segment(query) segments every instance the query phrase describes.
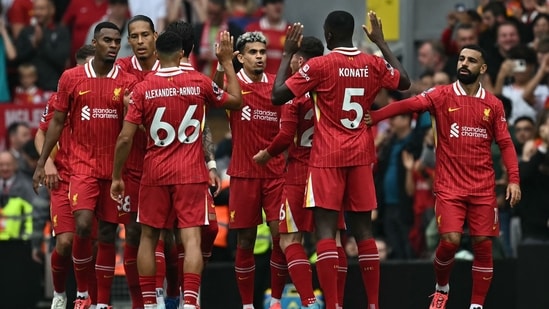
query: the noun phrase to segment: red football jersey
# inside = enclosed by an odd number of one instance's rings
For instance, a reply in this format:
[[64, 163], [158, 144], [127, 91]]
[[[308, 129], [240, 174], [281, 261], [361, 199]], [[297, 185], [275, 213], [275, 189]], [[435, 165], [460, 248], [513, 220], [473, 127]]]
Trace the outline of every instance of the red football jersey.
[[255, 31], [262, 32], [265, 36], [267, 40], [267, 64], [265, 70], [265, 72], [272, 74], [276, 74], [280, 65], [286, 36], [287, 26], [288, 26], [287, 22], [283, 21], [278, 25], [274, 26], [270, 26], [266, 18], [264, 17], [257, 21], [249, 24], [246, 28], [246, 32], [253, 32]]
[[[64, 126], [62, 133], [57, 144], [58, 150], [54, 160], [54, 162], [60, 176], [63, 180], [68, 181], [70, 175], [69, 168], [69, 158], [68, 153], [70, 138], [70, 129], [68, 129], [68, 120], [66, 120]], [[57, 98], [57, 94], [53, 93], [50, 97], [47, 103], [43, 114], [41, 118], [39, 127], [43, 132], [47, 132], [48, 128], [50, 122], [53, 117], [55, 111], [53, 107]]]
[[452, 84], [441, 86], [427, 90], [422, 94], [402, 102], [393, 103], [378, 111], [372, 111], [371, 115], [374, 120], [408, 112], [429, 110], [434, 120], [436, 153], [434, 192], [442, 191], [460, 194], [486, 194], [495, 188], [495, 174], [492, 160], [491, 145], [494, 140], [498, 143], [502, 153], [503, 160], [508, 172], [510, 182], [519, 184], [518, 163], [515, 150], [508, 130], [502, 102], [481, 86], [475, 96], [468, 96], [458, 81]]
[[310, 166], [319, 167], [337, 167], [366, 165], [375, 162], [375, 153], [371, 129], [365, 125], [363, 119], [364, 111], [370, 110], [376, 95], [381, 88], [397, 89], [401, 74], [383, 59], [379, 57], [365, 54], [354, 48], [336, 48], [329, 54], [311, 59], [297, 72], [286, 81], [286, 85], [297, 98], [309, 91], [314, 91], [313, 96], [315, 111], [315, 135], [310, 158]]
[[208, 173], [204, 160], [204, 155], [202, 143], [202, 132], [205, 119], [205, 109], [207, 104], [213, 104], [217, 107], [221, 106], [228, 100], [228, 95], [206, 76], [193, 70], [184, 71], [179, 68], [162, 68], [137, 85], [132, 93], [128, 112], [124, 120], [139, 125], [144, 125], [149, 138], [145, 157], [141, 185], [167, 185], [208, 182]]
[[97, 77], [92, 65], [93, 59], [85, 64], [65, 71], [61, 76], [58, 87], [57, 100], [54, 105], [55, 109], [68, 114], [69, 126], [71, 130], [70, 157], [70, 166], [72, 175], [87, 175], [98, 178], [105, 179], [111, 179], [115, 144], [122, 125], [124, 106], [123, 102], [125, 89], [131, 90], [137, 81], [133, 75], [124, 72], [114, 65], [106, 77]]
[[288, 158], [285, 184], [306, 184], [307, 173], [314, 129], [313, 110], [313, 104], [308, 92], [304, 96], [296, 98], [282, 106], [282, 111], [281, 122], [293, 122], [297, 124], [296, 135], [294, 141], [290, 146], [288, 150]]
[[271, 102], [271, 94], [275, 76], [264, 72], [261, 82], [253, 82], [245, 73], [242, 68], [237, 74], [241, 88], [243, 106], [241, 110], [228, 112], [231, 131], [232, 135], [233, 149], [231, 160], [227, 173], [231, 176], [249, 178], [276, 178], [281, 177], [284, 171], [285, 163], [284, 159], [282, 155], [275, 156], [264, 166], [259, 165], [253, 161], [253, 156], [259, 151], [266, 148], [278, 133], [280, 126], [280, 122], [281, 106], [274, 106]]
[[[143, 165], [143, 161], [145, 156], [147, 144], [147, 137], [144, 131], [138, 130], [135, 134], [133, 139], [132, 148], [128, 157], [125, 167], [131, 172], [138, 175], [142, 175]], [[158, 70], [160, 67], [160, 63], [157, 59], [151, 70], [144, 70], [140, 64], [136, 56], [127, 57], [118, 59], [116, 63], [121, 69], [135, 76], [138, 81], [143, 81], [147, 75]]]

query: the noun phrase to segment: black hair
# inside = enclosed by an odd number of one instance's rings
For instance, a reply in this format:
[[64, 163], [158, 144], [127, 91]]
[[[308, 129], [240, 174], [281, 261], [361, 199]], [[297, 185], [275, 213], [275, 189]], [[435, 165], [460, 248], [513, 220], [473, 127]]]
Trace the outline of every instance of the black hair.
[[509, 119], [511, 115], [512, 111], [512, 102], [508, 97], [498, 94], [500, 95], [496, 95], [496, 96], [502, 103], [506, 119]]
[[518, 122], [525, 121], [527, 121], [531, 123], [533, 126], [534, 127], [536, 126], [536, 122], [535, 121], [532, 117], [528, 116], [521, 116], [517, 118], [516, 118], [513, 124], [514, 127]]
[[190, 23], [183, 21], [179, 20], [171, 23], [166, 27], [165, 32], [170, 31], [174, 32], [180, 36], [182, 41], [182, 50], [184, 51], [184, 55], [187, 57], [189, 56], [193, 48], [194, 40], [194, 32], [193, 27]]
[[159, 54], [171, 54], [182, 50], [182, 41], [181, 36], [177, 33], [173, 31], [166, 31], [159, 35], [156, 41], [156, 49]]
[[534, 25], [535, 25], [537, 21], [541, 19], [546, 19], [549, 23], [549, 14], [545, 13], [540, 13], [538, 14], [537, 14], [535, 18], [533, 20], [531, 24]]
[[481, 47], [478, 45], [474, 44], [470, 44], [465, 46], [460, 50], [460, 54], [463, 49], [469, 49], [478, 51], [481, 55], [483, 61], [484, 61], [485, 64], [487, 59], [487, 54], [485, 50]]
[[517, 45], [519, 46], [512, 47], [508, 52], [508, 58], [511, 59], [515, 60], [524, 59], [527, 64], [531, 64], [536, 65], [537, 63], [537, 56], [535, 51], [531, 48], [527, 46], [523, 45]]
[[209, 0], [209, 2], [219, 6], [223, 8], [225, 11], [226, 7], [226, 1], [224, 0]]
[[349, 13], [345, 11], [333, 11], [327, 16], [324, 24], [328, 31], [332, 33], [336, 38], [338, 40], [347, 40], [352, 39], [354, 28], [354, 20], [353, 16]]
[[244, 52], [244, 48], [247, 43], [252, 43], [259, 42], [265, 44], [267, 43], [265, 36], [260, 32], [246, 32], [238, 37], [236, 44], [236, 48], [242, 55]]
[[497, 1], [494, 1], [489, 3], [482, 8], [482, 12], [484, 13], [486, 12], [490, 12], [496, 17], [502, 16], [506, 16], [506, 9], [505, 5], [501, 2]]
[[106, 21], [98, 23], [94, 29], [94, 39], [100, 33], [102, 29], [112, 29], [117, 31], [120, 33], [121, 33], [120, 29], [113, 23], [111, 22]]
[[461, 24], [460, 22], [456, 28], [456, 30], [475, 30], [475, 29], [472, 24], [467, 24], [469, 23]]
[[17, 121], [10, 124], [7, 129], [8, 136], [11, 136], [16, 133], [19, 127], [22, 126], [29, 128], [30, 128], [29, 123]]
[[80, 61], [85, 61], [87, 57], [94, 56], [95, 54], [95, 48], [94, 46], [90, 44], [85, 44], [87, 45], [84, 45], [76, 51], [75, 58], [77, 62]]
[[474, 9], [468, 9], [466, 12], [466, 14], [470, 17], [473, 22], [482, 22], [482, 18], [478, 12]]
[[307, 59], [309, 59], [315, 57], [322, 56], [324, 52], [324, 46], [322, 42], [318, 38], [311, 36], [307, 36], [302, 39], [301, 46], [297, 53]]
[[140, 21], [142, 21], [148, 23], [152, 32], [154, 33], [155, 31], [154, 23], [150, 17], [143, 15], [135, 15], [129, 20], [127, 25], [128, 29], [128, 33], [130, 33], [130, 25], [135, 22]]

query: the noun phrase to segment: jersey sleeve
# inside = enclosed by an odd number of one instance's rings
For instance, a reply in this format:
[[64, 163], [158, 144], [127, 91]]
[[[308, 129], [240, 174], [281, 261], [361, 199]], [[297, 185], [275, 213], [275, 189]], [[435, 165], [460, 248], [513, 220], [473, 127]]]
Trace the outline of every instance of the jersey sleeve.
[[50, 107], [55, 104], [55, 103], [57, 95], [55, 93], [50, 96], [50, 97], [47, 102], [43, 113], [40, 120], [39, 129], [43, 131], [44, 132], [46, 132], [48, 128], [50, 120], [52, 119], [54, 113], [54, 109]]
[[222, 107], [226, 103], [229, 98], [228, 94], [220, 87], [213, 81], [206, 77], [204, 77], [203, 84], [203, 88], [205, 91], [205, 95], [206, 101], [208, 105], [212, 105], [215, 107]]
[[320, 59], [325, 57], [316, 57], [311, 59], [304, 65], [294, 74], [287, 79], [285, 83], [289, 90], [293, 93], [295, 97], [300, 97], [309, 91], [314, 89], [318, 85], [321, 80], [322, 76], [322, 63]]
[[494, 138], [500, 149], [504, 165], [507, 171], [509, 182], [512, 183], [519, 184], [519, 174], [518, 161], [514, 145], [510, 136], [502, 102], [496, 102], [494, 110], [494, 116], [492, 120], [493, 124]]
[[289, 147], [293, 140], [297, 130], [298, 118], [298, 109], [295, 100], [289, 102], [282, 106], [281, 121], [280, 130], [266, 150], [272, 156], [277, 156]]
[[130, 95], [130, 100], [128, 106], [128, 111], [125, 117], [125, 121], [127, 121], [136, 125], [143, 125], [144, 101], [144, 90], [145, 88], [142, 82], [136, 86], [134, 88]]
[[417, 96], [400, 101], [392, 103], [378, 110], [370, 112], [371, 119], [374, 124], [384, 119], [388, 119], [397, 115], [415, 112], [422, 112], [427, 110], [431, 112], [434, 110], [433, 103], [433, 97], [429, 94], [432, 92], [438, 92], [434, 87], [428, 90]]
[[53, 109], [66, 113], [70, 110], [70, 102], [72, 94], [71, 79], [72, 79], [69, 75], [67, 70], [61, 76], [58, 84], [57, 99], [53, 103]]
[[386, 60], [382, 58], [377, 56], [373, 56], [375, 60], [375, 66], [377, 73], [377, 78], [379, 78], [382, 87], [392, 90], [397, 90], [399, 85], [400, 77], [400, 72], [394, 68]]

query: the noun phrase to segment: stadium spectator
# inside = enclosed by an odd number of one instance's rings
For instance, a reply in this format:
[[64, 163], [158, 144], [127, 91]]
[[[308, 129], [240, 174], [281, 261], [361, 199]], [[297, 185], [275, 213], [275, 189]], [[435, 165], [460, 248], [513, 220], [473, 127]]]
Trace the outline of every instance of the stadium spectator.
[[23, 28], [30, 25], [34, 25], [37, 21], [33, 17], [33, 0], [14, 0], [7, 12], [8, 22], [11, 28], [12, 35], [16, 40], [23, 29]]
[[95, 23], [91, 25], [87, 34], [85, 41], [86, 44], [90, 44], [93, 38], [95, 26], [99, 23], [104, 21], [108, 21], [113, 23], [118, 26], [121, 31], [121, 38], [122, 36], [121, 47], [117, 58], [122, 58], [127, 57], [133, 55], [132, 48], [128, 41], [129, 35], [127, 26], [130, 14], [128, 4], [128, 0], [108, 0], [109, 5], [107, 10], [107, 14], [101, 19]]
[[13, 102], [14, 104], [23, 105], [42, 104], [46, 103], [48, 97], [44, 91], [36, 85], [38, 79], [38, 75], [37, 68], [32, 64], [26, 63], [28, 64], [22, 64], [18, 66], [19, 85], [15, 88]]
[[[8, 70], [7, 66], [8, 62], [16, 59], [17, 55], [16, 49], [9, 32], [4, 18], [0, 16], [0, 103], [8, 102], [11, 100], [8, 79]], [[3, 11], [3, 6], [0, 2], [0, 15]]]

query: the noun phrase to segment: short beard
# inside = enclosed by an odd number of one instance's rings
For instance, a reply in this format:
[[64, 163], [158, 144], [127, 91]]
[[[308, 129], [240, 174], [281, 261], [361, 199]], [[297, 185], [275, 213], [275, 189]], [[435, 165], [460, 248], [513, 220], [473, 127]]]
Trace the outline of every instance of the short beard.
[[264, 73], [264, 70], [262, 69], [254, 69], [253, 71], [255, 75], [260, 75]]
[[114, 64], [116, 62], [116, 58], [105, 58], [104, 61], [105, 64]]
[[479, 74], [475, 74], [471, 73], [469, 75], [465, 75], [458, 72], [457, 77], [458, 80], [462, 83], [466, 85], [468, 85], [472, 84], [476, 82], [479, 76]]

